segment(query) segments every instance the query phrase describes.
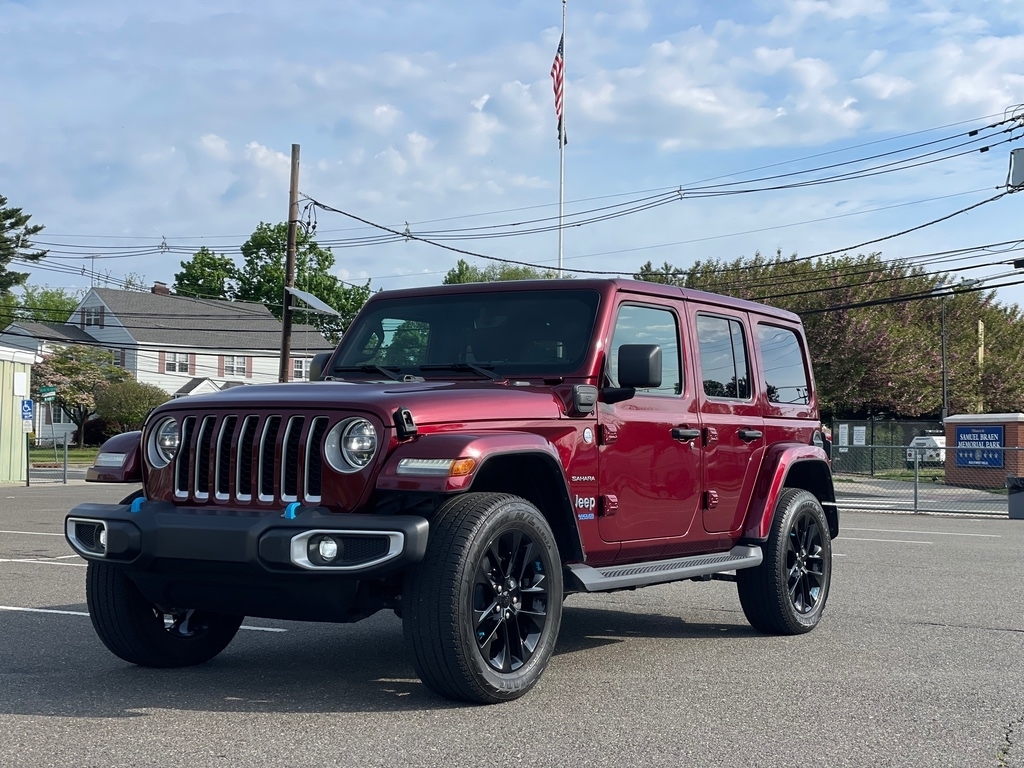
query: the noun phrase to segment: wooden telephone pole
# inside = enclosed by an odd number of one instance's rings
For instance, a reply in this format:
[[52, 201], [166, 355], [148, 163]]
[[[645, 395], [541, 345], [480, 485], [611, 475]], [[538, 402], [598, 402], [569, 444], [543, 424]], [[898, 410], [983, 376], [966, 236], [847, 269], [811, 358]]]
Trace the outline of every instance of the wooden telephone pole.
[[289, 378], [292, 320], [292, 296], [287, 289], [294, 288], [295, 277], [297, 228], [299, 217], [298, 196], [300, 145], [291, 144], [291, 166], [289, 200], [289, 207], [283, 300], [281, 355], [279, 373], [279, 382], [287, 382]]

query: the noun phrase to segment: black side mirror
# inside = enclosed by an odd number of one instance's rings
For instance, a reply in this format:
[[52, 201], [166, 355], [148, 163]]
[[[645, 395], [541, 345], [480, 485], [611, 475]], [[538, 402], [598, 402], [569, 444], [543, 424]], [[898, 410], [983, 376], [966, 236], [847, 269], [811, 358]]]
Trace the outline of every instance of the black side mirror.
[[325, 368], [334, 352], [323, 352], [315, 355], [310, 364], [309, 377], [309, 381], [316, 381], [321, 379]]
[[651, 344], [625, 344], [618, 349], [618, 383], [620, 388], [631, 388], [638, 389], [659, 387], [662, 382], [662, 352], [659, 345]]

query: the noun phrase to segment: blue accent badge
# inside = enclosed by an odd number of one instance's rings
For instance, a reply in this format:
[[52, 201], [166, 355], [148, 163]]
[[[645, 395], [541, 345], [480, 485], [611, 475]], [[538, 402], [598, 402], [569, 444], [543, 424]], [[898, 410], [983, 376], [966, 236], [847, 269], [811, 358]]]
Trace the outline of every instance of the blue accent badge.
[[285, 519], [292, 520], [296, 519], [296, 511], [300, 506], [299, 502], [292, 502], [284, 509], [283, 516]]
[[132, 501], [130, 508], [130, 513], [135, 514], [140, 512], [142, 504], [147, 500], [143, 497], [138, 497]]

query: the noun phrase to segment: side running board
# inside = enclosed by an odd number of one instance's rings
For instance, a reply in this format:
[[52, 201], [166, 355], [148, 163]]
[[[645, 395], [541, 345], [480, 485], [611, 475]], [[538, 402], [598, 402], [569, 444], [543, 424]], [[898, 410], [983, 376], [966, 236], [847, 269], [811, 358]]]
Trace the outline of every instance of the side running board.
[[735, 546], [730, 551], [672, 559], [613, 566], [593, 567], [583, 564], [569, 564], [568, 569], [586, 592], [597, 592], [634, 587], [638, 587], [693, 578], [736, 569], [755, 567], [762, 563], [762, 552], [760, 546]]

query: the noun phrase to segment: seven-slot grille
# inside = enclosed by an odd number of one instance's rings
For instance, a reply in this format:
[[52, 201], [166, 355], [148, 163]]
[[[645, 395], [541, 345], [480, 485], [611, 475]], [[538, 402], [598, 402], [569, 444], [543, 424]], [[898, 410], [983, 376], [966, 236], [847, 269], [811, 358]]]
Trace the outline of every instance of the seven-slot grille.
[[181, 423], [181, 445], [174, 468], [175, 497], [206, 501], [212, 498], [222, 501], [290, 503], [296, 501], [312, 504], [320, 503], [323, 471], [323, 441], [329, 427], [329, 417], [297, 415], [290, 416], [226, 415], [186, 416]]

